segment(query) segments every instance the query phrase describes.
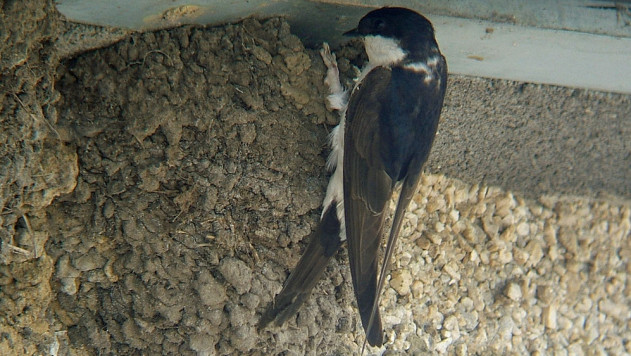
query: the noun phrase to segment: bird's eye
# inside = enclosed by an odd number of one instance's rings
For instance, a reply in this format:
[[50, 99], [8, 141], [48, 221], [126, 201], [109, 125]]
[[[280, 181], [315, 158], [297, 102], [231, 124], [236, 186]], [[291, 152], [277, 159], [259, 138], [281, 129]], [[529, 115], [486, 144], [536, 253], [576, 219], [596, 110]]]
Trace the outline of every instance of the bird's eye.
[[385, 29], [386, 25], [385, 21], [381, 20], [382, 19], [378, 19], [376, 20], [375, 21], [374, 26], [376, 30], [381, 31], [384, 29]]

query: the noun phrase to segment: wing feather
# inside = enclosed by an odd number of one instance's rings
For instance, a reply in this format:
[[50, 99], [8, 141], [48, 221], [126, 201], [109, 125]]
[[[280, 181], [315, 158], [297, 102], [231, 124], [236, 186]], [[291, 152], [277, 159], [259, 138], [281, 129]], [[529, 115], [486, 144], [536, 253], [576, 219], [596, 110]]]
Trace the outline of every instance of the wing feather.
[[380, 132], [380, 115], [384, 101], [382, 97], [387, 90], [392, 70], [378, 66], [370, 72], [351, 96], [346, 116], [343, 177], [346, 232], [348, 242], [350, 266], [354, 289], [363, 326], [367, 333], [367, 341], [374, 346], [383, 344], [383, 336], [380, 316], [377, 310], [371, 321], [371, 316], [377, 295], [378, 252], [382, 234], [387, 204], [392, 194], [393, 180], [387, 173], [381, 156], [382, 138]]
[[[423, 166], [429, 154], [436, 130], [444, 96], [447, 77], [445, 60], [441, 57], [438, 65], [439, 81], [427, 83], [420, 74], [407, 73], [401, 68], [376, 67], [367, 74], [358, 88], [352, 93], [346, 114], [343, 175], [346, 234], [348, 241], [350, 265], [354, 288], [362, 323], [367, 335], [367, 342], [373, 346], [383, 345], [383, 333], [378, 305], [379, 295], [383, 286], [390, 259], [396, 243], [406, 209], [416, 190]], [[386, 209], [395, 185], [398, 181], [402, 181], [401, 193], [398, 201], [381, 268], [378, 259]]]

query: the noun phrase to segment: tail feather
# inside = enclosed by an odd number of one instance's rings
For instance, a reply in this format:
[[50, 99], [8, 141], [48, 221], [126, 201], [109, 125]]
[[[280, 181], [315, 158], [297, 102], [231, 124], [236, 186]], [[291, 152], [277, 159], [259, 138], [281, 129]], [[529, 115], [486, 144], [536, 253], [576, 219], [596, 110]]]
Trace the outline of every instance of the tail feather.
[[337, 217], [335, 201], [333, 202], [325, 212], [315, 231], [310, 236], [310, 242], [299, 262], [288, 278], [283, 288], [260, 319], [258, 328], [262, 329], [273, 321], [280, 326], [298, 311], [300, 307], [310, 296], [312, 290], [320, 279], [329, 260], [337, 251], [341, 245], [340, 234], [340, 223]]
[[[381, 346], [383, 342], [383, 337], [381, 321], [379, 311], [379, 300], [389, 268], [390, 261], [398, 238], [406, 210], [416, 191], [420, 178], [420, 174], [407, 176], [402, 186], [394, 216], [392, 226], [386, 248], [377, 284], [375, 288], [375, 296], [373, 303], [367, 311], [367, 317], [362, 313], [362, 319], [368, 319], [366, 330], [368, 343], [372, 346]], [[372, 340], [371, 335], [375, 334], [378, 330], [379, 334]]]

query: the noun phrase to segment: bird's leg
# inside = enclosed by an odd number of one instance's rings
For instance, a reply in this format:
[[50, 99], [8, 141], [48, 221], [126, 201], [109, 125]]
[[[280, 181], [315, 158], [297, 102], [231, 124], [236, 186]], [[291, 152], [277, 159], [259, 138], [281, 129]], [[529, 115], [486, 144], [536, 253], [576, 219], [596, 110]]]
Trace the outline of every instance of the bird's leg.
[[335, 54], [331, 52], [328, 43], [324, 42], [321, 51], [320, 49], [320, 54], [327, 69], [327, 74], [325, 78], [324, 83], [328, 86], [330, 94], [327, 99], [330, 109], [337, 110], [343, 111], [346, 107], [348, 98], [347, 92], [343, 87], [340, 81], [339, 72]]

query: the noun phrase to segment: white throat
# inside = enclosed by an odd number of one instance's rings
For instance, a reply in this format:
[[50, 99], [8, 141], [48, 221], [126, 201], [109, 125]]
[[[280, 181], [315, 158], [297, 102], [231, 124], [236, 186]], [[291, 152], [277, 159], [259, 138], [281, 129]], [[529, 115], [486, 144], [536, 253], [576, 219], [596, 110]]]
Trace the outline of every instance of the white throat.
[[380, 36], [373, 36], [371, 35], [364, 37], [364, 41], [365, 49], [371, 66], [376, 66], [391, 65], [401, 61], [406, 57], [407, 53], [401, 48], [396, 40]]

